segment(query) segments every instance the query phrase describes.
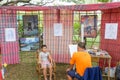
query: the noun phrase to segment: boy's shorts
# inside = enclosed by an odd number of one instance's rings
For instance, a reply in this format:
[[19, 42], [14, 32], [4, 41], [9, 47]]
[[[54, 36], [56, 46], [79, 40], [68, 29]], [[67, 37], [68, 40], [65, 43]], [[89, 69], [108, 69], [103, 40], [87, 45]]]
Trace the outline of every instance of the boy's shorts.
[[41, 63], [41, 67], [44, 68], [51, 67], [52, 66], [50, 62], [48, 61], [45, 62], [45, 61]]
[[73, 78], [77, 78], [79, 80], [83, 80], [83, 78], [78, 74], [77, 74], [75, 70], [71, 70], [67, 72], [68, 75]]

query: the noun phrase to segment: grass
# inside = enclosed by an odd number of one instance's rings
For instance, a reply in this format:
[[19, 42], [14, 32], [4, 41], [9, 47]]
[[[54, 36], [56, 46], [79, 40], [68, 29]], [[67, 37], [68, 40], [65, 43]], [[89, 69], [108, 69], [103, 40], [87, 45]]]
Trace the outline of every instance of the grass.
[[[6, 70], [5, 80], [39, 80], [38, 77], [38, 75], [36, 71], [36, 67], [34, 66], [36, 66], [35, 61], [36, 61], [35, 52], [21, 52], [20, 55], [20, 63], [19, 64], [9, 65], [8, 66]], [[57, 64], [57, 68], [56, 71], [57, 69], [56, 77], [57, 75], [57, 80], [66, 80], [66, 75], [65, 71], [67, 67], [67, 65], [65, 64]]]
[[[36, 71], [36, 61], [35, 52], [21, 52], [20, 55], [20, 63], [19, 64], [9, 65], [8, 65], [6, 69], [5, 80], [39, 80], [38, 77], [38, 75]], [[57, 70], [56, 74], [57, 80], [66, 80], [66, 74], [65, 70], [67, 69], [68, 65], [66, 64], [57, 64], [56, 70]], [[98, 65], [94, 63], [93, 63], [93, 65]], [[104, 80], [106, 80], [105, 78]]]

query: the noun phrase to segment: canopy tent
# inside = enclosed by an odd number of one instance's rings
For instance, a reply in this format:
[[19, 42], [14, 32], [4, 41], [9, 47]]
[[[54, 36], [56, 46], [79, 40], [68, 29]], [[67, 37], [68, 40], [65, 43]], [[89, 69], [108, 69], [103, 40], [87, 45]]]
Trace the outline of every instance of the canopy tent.
[[92, 11], [103, 10], [110, 9], [119, 8], [120, 6], [120, 2], [116, 2], [114, 3], [106, 3], [92, 4], [86, 4], [88, 5], [84, 4], [79, 5], [65, 6], [58, 6], [48, 7], [52, 9], [54, 8], [55, 9], [63, 9], [67, 10], [80, 11]]
[[[119, 24], [118, 28], [119, 30], [120, 26], [120, 2], [116, 2], [114, 3], [110, 3], [92, 4], [85, 5], [83, 4], [79, 5], [63, 6], [4, 6], [0, 7], [0, 20], [1, 18], [0, 25], [0, 41], [1, 50], [3, 58], [3, 62], [7, 62], [9, 64], [14, 64], [19, 62], [19, 54], [18, 56], [19, 50], [19, 44], [17, 32], [17, 28], [16, 11], [43, 11], [44, 15], [44, 29], [46, 33], [44, 35], [44, 43], [47, 44], [49, 49], [52, 50], [53, 56], [57, 62], [66, 62], [68, 63], [70, 58], [69, 54], [68, 45], [71, 44], [72, 44], [72, 37], [73, 15], [73, 11], [95, 11], [100, 10], [104, 13], [102, 13], [101, 30], [100, 32], [101, 38], [100, 48], [105, 50], [108, 51], [113, 58], [112, 59], [113, 62], [117, 62], [119, 60], [120, 56], [119, 52], [120, 46], [118, 43], [120, 43], [120, 38], [119, 33], [120, 31], [118, 30], [118, 35], [117, 40], [112, 40], [104, 39], [105, 28], [105, 24], [108, 23], [113, 23], [111, 22], [117, 23]], [[5, 39], [5, 28], [15, 28], [17, 40], [14, 42], [6, 42]], [[54, 37], [53, 34], [53, 24], [56, 23], [63, 23], [64, 27], [64, 35], [66, 36], [60, 37]], [[61, 15], [66, 13], [66, 14], [68, 13], [70, 15], [66, 16]], [[65, 17], [67, 19], [62, 19]], [[113, 49], [115, 48], [116, 46], [116, 49]], [[52, 14], [54, 15], [51, 15]], [[114, 48], [113, 47], [114, 45]]]
[[61, 9], [66, 10], [81, 11], [90, 11], [103, 10], [110, 9], [119, 8], [120, 6], [120, 2], [114, 2], [112, 3], [106, 3], [92, 4], [86, 4], [88, 5], [84, 4], [76, 5], [60, 6], [1, 6], [0, 9], [7, 9], [11, 10], [24, 11], [38, 11], [43, 10], [54, 9], [58, 9], [63, 10]]

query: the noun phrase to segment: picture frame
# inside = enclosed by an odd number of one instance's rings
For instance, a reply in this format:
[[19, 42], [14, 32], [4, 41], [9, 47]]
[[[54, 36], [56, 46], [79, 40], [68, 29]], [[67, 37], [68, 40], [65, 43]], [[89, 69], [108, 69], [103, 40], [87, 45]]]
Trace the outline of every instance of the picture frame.
[[39, 41], [40, 43], [40, 41], [39, 37], [31, 37], [29, 38], [20, 38], [20, 50], [23, 51], [35, 51], [39, 49], [40, 45]]
[[95, 38], [97, 35], [97, 15], [82, 15], [81, 18], [81, 25], [85, 26], [84, 27], [84, 37], [86, 37]]
[[38, 36], [38, 15], [23, 15], [23, 26], [24, 32], [23, 36], [25, 37]]

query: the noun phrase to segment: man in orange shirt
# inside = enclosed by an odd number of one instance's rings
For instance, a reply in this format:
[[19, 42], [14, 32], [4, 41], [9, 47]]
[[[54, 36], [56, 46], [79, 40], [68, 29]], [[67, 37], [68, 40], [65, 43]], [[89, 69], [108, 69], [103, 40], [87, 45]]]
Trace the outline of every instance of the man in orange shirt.
[[[86, 68], [91, 67], [92, 67], [91, 61], [91, 57], [90, 54], [85, 51], [85, 43], [80, 42], [79, 44], [78, 42], [78, 47], [77, 48], [78, 52], [75, 52], [72, 57], [70, 61], [70, 67], [66, 70], [67, 72], [67, 76], [68, 80], [72, 80], [73, 78], [77, 78], [78, 80], [82, 80], [82, 76], [83, 76], [86, 69]], [[76, 69], [74, 71], [73, 68], [75, 64]]]

